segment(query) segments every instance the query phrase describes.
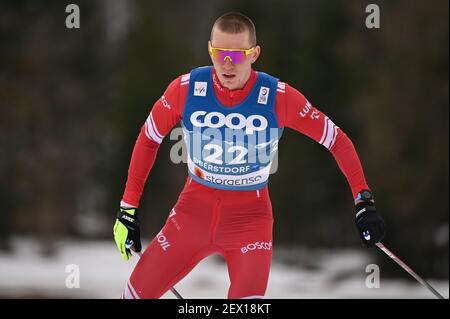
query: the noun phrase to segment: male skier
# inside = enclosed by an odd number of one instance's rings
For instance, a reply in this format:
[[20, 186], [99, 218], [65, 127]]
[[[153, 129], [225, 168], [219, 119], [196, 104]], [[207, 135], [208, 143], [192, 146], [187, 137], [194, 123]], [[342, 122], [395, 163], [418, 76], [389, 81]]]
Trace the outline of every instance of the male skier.
[[178, 122], [182, 121], [184, 136], [188, 151], [188, 176], [185, 185], [164, 226], [143, 253], [122, 293], [122, 298], [159, 298], [184, 277], [204, 258], [215, 253], [221, 254], [226, 261], [231, 284], [228, 293], [228, 298], [261, 298], [265, 295], [272, 256], [272, 208], [267, 184], [271, 166], [283, 128], [288, 127], [308, 136], [324, 146], [331, 152], [350, 186], [355, 202], [355, 223], [363, 243], [371, 247], [383, 238], [385, 231], [384, 221], [376, 211], [372, 193], [366, 182], [358, 156], [352, 143], [343, 131], [308, 101], [299, 91], [269, 75], [252, 69], [252, 65], [259, 57], [261, 49], [257, 44], [255, 27], [252, 21], [243, 14], [230, 12], [217, 19], [212, 28], [208, 49], [213, 66], [197, 68], [173, 81], [162, 96], [154, 105], [138, 136], [131, 158], [126, 185], [114, 227], [114, 237], [118, 248], [124, 259], [128, 260], [132, 251], [141, 252], [140, 230], [137, 211], [145, 182], [155, 160], [159, 146], [163, 139]]

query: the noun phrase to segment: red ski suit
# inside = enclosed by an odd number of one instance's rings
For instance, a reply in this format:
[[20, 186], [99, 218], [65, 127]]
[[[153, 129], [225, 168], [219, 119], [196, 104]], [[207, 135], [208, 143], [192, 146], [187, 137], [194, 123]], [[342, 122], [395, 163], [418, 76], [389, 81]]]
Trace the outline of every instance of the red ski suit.
[[[200, 184], [188, 177], [185, 186], [162, 229], [152, 241], [137, 264], [123, 292], [124, 298], [159, 298], [186, 275], [204, 258], [214, 253], [219, 253], [225, 258], [231, 283], [228, 293], [228, 298], [256, 298], [264, 296], [267, 286], [272, 255], [272, 208], [267, 185], [258, 191], [235, 191], [216, 189]], [[326, 116], [310, 104], [300, 92], [283, 82], [279, 82], [275, 102], [275, 111], [280, 127], [288, 127], [308, 136], [326, 147], [333, 155], [339, 167], [347, 179], [354, 197], [361, 189], [368, 188], [358, 156], [352, 143], [345, 133]], [[155, 160], [158, 148], [163, 139], [181, 119], [188, 92], [189, 82], [189, 74], [185, 74], [174, 80], [153, 107], [137, 138], [130, 163], [126, 185], [121, 206], [138, 207], [146, 180]], [[221, 104], [228, 107], [241, 103], [250, 91], [257, 78], [257, 72], [252, 71], [250, 78], [242, 89], [232, 90], [222, 87], [214, 71], [212, 72], [214, 91]]]

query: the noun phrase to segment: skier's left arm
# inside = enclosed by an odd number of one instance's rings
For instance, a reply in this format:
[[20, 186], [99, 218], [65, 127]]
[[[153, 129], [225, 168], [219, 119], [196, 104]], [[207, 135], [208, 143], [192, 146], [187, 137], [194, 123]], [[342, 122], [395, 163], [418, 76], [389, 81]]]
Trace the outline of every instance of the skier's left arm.
[[281, 86], [284, 90], [279, 87], [277, 97], [276, 112], [280, 126], [286, 126], [299, 132], [309, 137], [322, 145], [329, 150], [336, 161], [340, 169], [346, 178], [351, 190], [355, 203], [356, 214], [355, 221], [359, 234], [363, 242], [368, 245], [372, 245], [380, 241], [384, 237], [385, 229], [384, 223], [382, 219], [376, 211], [373, 196], [367, 196], [372, 193], [366, 181], [361, 163], [352, 141], [331, 119], [316, 108], [297, 90], [287, 84]]

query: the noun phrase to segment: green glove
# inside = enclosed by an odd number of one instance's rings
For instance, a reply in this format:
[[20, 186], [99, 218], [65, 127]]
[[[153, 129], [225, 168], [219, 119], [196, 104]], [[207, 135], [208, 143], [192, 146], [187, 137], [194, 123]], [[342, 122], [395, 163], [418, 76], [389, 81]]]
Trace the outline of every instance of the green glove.
[[140, 235], [139, 221], [137, 216], [137, 212], [135, 208], [120, 208], [113, 228], [114, 238], [117, 246], [122, 256], [127, 261], [131, 255], [131, 248], [136, 252], [140, 252], [142, 249]]

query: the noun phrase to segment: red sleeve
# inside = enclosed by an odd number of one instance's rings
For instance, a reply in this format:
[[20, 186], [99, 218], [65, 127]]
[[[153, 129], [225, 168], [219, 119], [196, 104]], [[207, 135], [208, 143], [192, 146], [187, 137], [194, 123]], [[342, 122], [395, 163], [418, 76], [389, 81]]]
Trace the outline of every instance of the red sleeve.
[[309, 137], [327, 148], [332, 154], [341, 170], [348, 182], [354, 198], [361, 189], [369, 189], [365, 179], [362, 167], [357, 153], [352, 142], [342, 130], [334, 124], [332, 120], [316, 108], [298, 91], [287, 84], [280, 82], [277, 92], [276, 103], [276, 112], [279, 123], [281, 127], [287, 126]]
[[133, 150], [129, 167], [127, 180], [121, 203], [121, 207], [138, 207], [140, 199], [142, 195], [143, 189], [150, 171], [155, 161], [158, 149], [163, 139], [180, 120], [185, 102], [188, 88], [189, 74], [178, 77], [172, 82], [158, 101], [155, 102], [150, 113], [142, 127], [138, 136]]

